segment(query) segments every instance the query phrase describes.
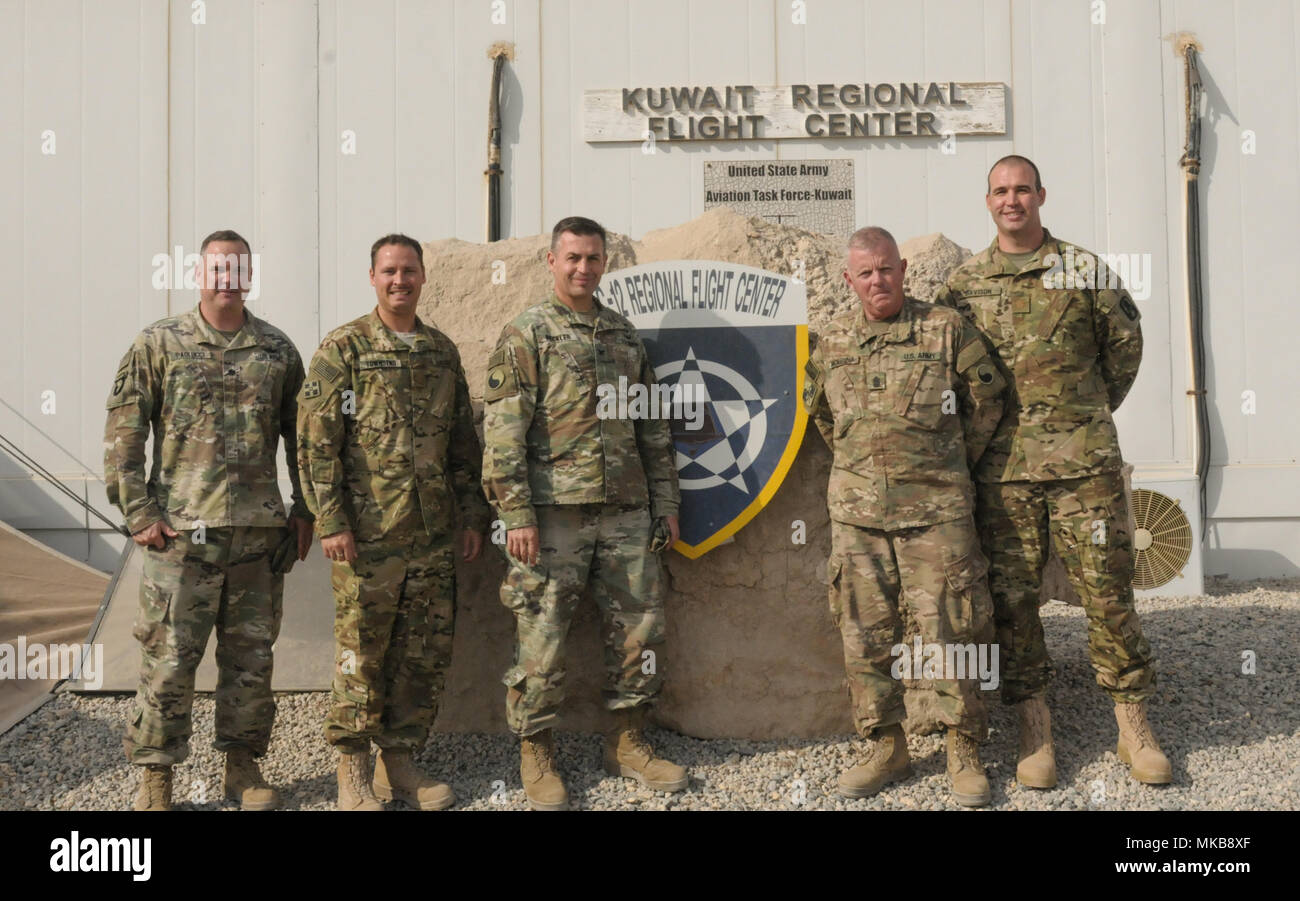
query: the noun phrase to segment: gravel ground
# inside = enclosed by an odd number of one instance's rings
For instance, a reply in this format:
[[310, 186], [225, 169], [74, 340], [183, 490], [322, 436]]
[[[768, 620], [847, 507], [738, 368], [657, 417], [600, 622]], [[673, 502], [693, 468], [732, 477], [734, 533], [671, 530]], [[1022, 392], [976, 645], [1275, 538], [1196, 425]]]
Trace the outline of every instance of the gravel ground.
[[[1159, 680], [1149, 719], [1173, 765], [1174, 785], [1154, 789], [1134, 783], [1114, 753], [1116, 726], [1107, 697], [1095, 686], [1087, 654], [1083, 611], [1054, 602], [1043, 609], [1044, 624], [1058, 672], [1050, 693], [1060, 784], [1052, 791], [1023, 790], [1015, 781], [1016, 726], [1013, 712], [995, 701], [991, 706], [992, 733], [982, 752], [994, 791], [991, 809], [1300, 809], [1300, 579], [1213, 584], [1206, 597], [1145, 599], [1139, 602], [1145, 632], [1156, 651]], [[833, 794], [836, 775], [854, 762], [855, 743], [850, 736], [776, 741], [698, 740], [659, 730], [650, 734], [660, 754], [689, 768], [692, 782], [687, 791], [670, 796], [643, 790], [629, 780], [606, 777], [600, 765], [599, 735], [561, 732], [557, 751], [574, 807], [582, 809], [959, 809], [948, 798], [942, 735], [908, 737], [916, 775], [868, 800], [846, 801]], [[131, 698], [63, 693], [0, 738], [0, 809], [129, 809], [138, 777], [122, 758], [121, 737]], [[316, 692], [279, 695], [275, 733], [262, 771], [281, 791], [289, 809], [332, 809], [335, 757], [319, 734], [329, 695]], [[420, 758], [425, 767], [453, 785], [462, 809], [525, 809], [515, 742], [507, 735], [436, 733]], [[219, 798], [222, 757], [210, 747], [214, 708], [210, 695], [195, 701], [193, 754], [175, 773], [175, 798], [180, 809], [237, 809]], [[1244, 651], [1253, 651], [1255, 674], [1242, 673]]]

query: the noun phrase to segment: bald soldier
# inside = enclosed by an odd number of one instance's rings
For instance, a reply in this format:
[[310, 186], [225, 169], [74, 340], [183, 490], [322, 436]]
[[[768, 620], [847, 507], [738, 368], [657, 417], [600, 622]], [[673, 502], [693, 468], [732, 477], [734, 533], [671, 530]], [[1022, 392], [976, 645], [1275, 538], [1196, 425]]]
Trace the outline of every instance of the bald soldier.
[[1021, 728], [1017, 782], [1035, 788], [1051, 788], [1057, 783], [1046, 691], [1052, 672], [1038, 610], [1042, 574], [1050, 548], [1055, 547], [1087, 614], [1090, 657], [1098, 682], [1113, 700], [1119, 729], [1117, 753], [1138, 781], [1155, 784], [1171, 782], [1171, 769], [1147, 722], [1145, 702], [1155, 688], [1154, 662], [1135, 609], [1132, 587], [1134, 564], [1119, 444], [1113, 417], [1136, 378], [1143, 348], [1138, 309], [1118, 279], [1088, 251], [1055, 238], [1041, 225], [1039, 209], [1047, 198], [1036, 165], [1026, 158], [1012, 155], [999, 160], [989, 172], [986, 204], [998, 232], [993, 242], [954, 271], [936, 301], [954, 307], [986, 336], [995, 350], [1000, 372], [1012, 383], [1007, 414], [974, 473], [978, 492], [977, 519], [988, 558], [998, 637], [1004, 655], [1003, 702], [1016, 704]]
[[864, 798], [911, 773], [903, 727], [905, 708], [899, 664], [902, 633], [900, 605], [908, 604], [927, 648], [938, 646], [946, 664], [934, 683], [947, 733], [948, 772], [953, 798], [963, 806], [982, 806], [990, 801], [990, 788], [977, 750], [988, 731], [976, 660], [996, 660], [990, 647], [992, 607], [985, 578], [986, 568], [973, 521], [974, 493], [968, 468], [982, 455], [1002, 415], [1005, 384], [977, 331], [952, 311], [903, 296], [906, 263], [890, 233], [875, 227], [858, 230], [850, 240], [844, 277], [861, 305], [829, 322], [807, 364], [803, 402], [834, 456], [828, 490], [833, 550], [828, 564], [831, 616], [841, 632], [856, 729], [868, 745], [862, 762], [840, 775], [837, 788], [843, 797]]
[[[215, 626], [217, 675], [214, 747], [226, 753], [223, 793], [247, 810], [269, 810], [279, 805], [278, 794], [262, 777], [254, 759], [267, 753], [275, 709], [271, 688], [274, 644], [280, 628], [284, 574], [295, 558], [304, 559], [311, 542], [311, 517], [302, 498], [294, 452], [297, 392], [304, 376], [301, 358], [287, 335], [244, 309], [254, 265], [248, 242], [236, 232], [223, 229], [204, 238], [200, 250], [200, 300], [197, 308], [150, 325], [136, 339], [121, 361], [107, 404], [105, 480], [109, 501], [119, 506], [142, 556], [141, 601], [133, 633], [143, 646], [140, 683], [124, 742], [129, 761], [142, 769], [136, 810], [170, 810], [173, 766], [188, 758], [195, 673]], [[283, 438], [293, 499], [287, 520], [277, 478], [276, 451]], [[146, 445], [153, 430], [153, 467], [146, 469]]]

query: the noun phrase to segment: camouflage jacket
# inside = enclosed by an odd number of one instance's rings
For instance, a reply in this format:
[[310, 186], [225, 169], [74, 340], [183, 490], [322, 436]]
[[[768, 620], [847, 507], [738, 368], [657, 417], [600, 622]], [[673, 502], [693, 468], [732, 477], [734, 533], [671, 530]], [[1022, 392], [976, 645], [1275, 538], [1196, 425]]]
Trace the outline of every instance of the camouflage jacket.
[[630, 384], [656, 385], [654, 372], [636, 330], [626, 318], [597, 302], [594, 327], [554, 297], [518, 315], [503, 331], [488, 365], [484, 428], [485, 451], [483, 471], [484, 487], [508, 530], [536, 524], [534, 505], [592, 503], [649, 505], [652, 517], [677, 514], [679, 505], [678, 480], [669, 421], [665, 420], [600, 418], [597, 413], [597, 385], [619, 386], [621, 376]]
[[298, 457], [308, 505], [316, 516], [317, 533], [323, 537], [350, 530], [357, 541], [377, 541], [421, 527], [429, 537], [452, 533], [458, 508], [461, 527], [484, 532], [490, 515], [479, 486], [481, 449], [473, 425], [469, 395], [457, 348], [444, 334], [416, 319], [414, 345], [409, 346], [383, 323], [376, 310], [328, 333], [314, 356], [300, 395]]
[[[304, 377], [301, 359], [291, 340], [281, 331], [247, 313], [245, 325], [229, 343], [195, 310], [156, 322], [141, 333], [121, 360], [107, 404], [105, 443], [105, 482], [109, 501], [120, 507], [133, 534], [162, 519], [177, 530], [231, 526], [280, 526], [287, 522], [277, 478], [276, 450], [279, 439], [284, 438], [293, 503], [292, 514], [311, 519], [304, 504], [295, 457], [296, 395]], [[152, 467], [146, 479], [146, 445], [152, 427], [154, 438]]]
[[827, 495], [831, 519], [841, 522], [885, 531], [931, 525], [964, 517], [973, 511], [974, 492], [969, 467], [983, 452], [1002, 415], [1006, 385], [978, 332], [952, 311], [908, 298], [896, 318], [873, 331], [860, 307], [834, 318], [820, 337], [805, 369], [803, 403], [834, 454]]
[[[1121, 467], [1122, 460], [1112, 413], [1120, 405], [1136, 378], [1142, 351], [1140, 315], [1130, 296], [1110, 270], [1084, 250], [1046, 235], [1043, 245], [1025, 266], [1017, 269], [993, 243], [955, 270], [935, 302], [955, 307], [989, 339], [1011, 388], [1006, 415], [974, 474], [978, 481], [1045, 480], [1076, 478]], [[1095, 261], [1095, 270], [1089, 275], [1088, 261]], [[1073, 261], [1073, 273], [1063, 271]]]

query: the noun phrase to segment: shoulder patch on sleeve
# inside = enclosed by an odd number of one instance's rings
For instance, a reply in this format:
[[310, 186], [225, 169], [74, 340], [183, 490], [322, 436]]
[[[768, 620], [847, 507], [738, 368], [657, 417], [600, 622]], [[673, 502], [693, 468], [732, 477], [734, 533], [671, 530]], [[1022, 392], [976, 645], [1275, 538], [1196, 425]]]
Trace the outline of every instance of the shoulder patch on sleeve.
[[508, 347], [501, 346], [489, 357], [484, 398], [484, 403], [519, 394], [518, 381]]
[[1140, 313], [1126, 290], [1119, 300], [1118, 307], [1125, 316], [1131, 321], [1138, 321], [1140, 318]]
[[987, 351], [981, 341], [975, 340], [962, 347], [958, 353], [956, 364], [956, 371], [960, 373], [964, 372], [969, 368], [987, 357]]
[[132, 392], [128, 390], [132, 380], [129, 366], [124, 364], [119, 369], [115, 377], [105, 409], [112, 409], [129, 403], [132, 398]]
[[317, 355], [313, 360], [311, 366], [310, 371], [314, 374], [327, 381], [333, 383], [342, 379], [343, 374], [339, 369], [329, 362]]
[[312, 399], [321, 395], [321, 381], [313, 379], [305, 382], [302, 387], [302, 397], [305, 399]]
[[803, 404], [808, 412], [812, 412], [815, 407], [816, 402], [822, 390], [823, 371], [814, 360], [810, 359], [806, 364], [804, 384], [802, 395]]

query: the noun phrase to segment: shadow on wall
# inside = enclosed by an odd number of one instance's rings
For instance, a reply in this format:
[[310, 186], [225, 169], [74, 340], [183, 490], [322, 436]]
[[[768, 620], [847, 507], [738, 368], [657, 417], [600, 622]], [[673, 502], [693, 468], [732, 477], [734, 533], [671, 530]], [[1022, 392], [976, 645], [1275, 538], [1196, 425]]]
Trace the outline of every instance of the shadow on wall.
[[1278, 552], [1265, 549], [1231, 548], [1213, 548], [1207, 545], [1204, 549], [1204, 565], [1207, 578], [1216, 573], [1250, 573], [1257, 578], [1289, 578], [1300, 576], [1300, 565]]

